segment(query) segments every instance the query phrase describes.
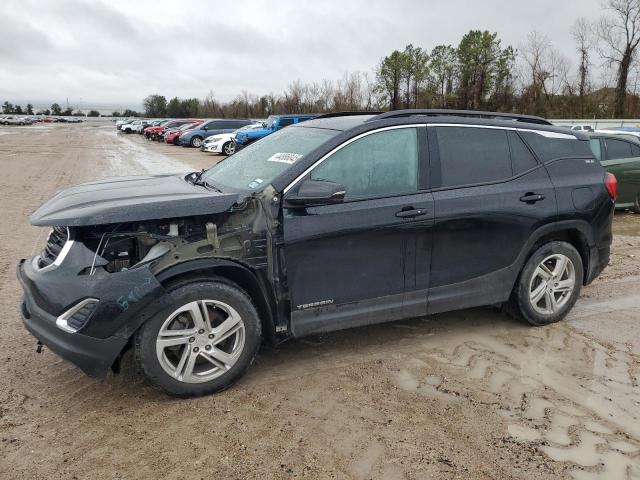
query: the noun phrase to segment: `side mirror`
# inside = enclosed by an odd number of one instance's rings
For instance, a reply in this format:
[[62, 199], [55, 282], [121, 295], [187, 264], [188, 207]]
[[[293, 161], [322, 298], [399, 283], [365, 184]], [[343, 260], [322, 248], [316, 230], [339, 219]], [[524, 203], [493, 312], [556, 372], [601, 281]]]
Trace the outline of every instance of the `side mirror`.
[[343, 203], [346, 192], [345, 186], [334, 182], [314, 180], [306, 180], [301, 184], [296, 193], [286, 197], [286, 203], [297, 206], [324, 205]]

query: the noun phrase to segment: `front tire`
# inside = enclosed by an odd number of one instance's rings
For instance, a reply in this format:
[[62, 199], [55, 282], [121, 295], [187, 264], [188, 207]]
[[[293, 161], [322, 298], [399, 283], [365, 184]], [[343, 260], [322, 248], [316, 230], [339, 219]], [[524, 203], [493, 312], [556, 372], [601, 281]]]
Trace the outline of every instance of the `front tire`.
[[230, 142], [225, 143], [222, 148], [223, 153], [227, 156], [233, 155], [235, 152], [235, 143], [232, 141], [228, 141]]
[[190, 145], [195, 148], [200, 148], [200, 145], [201, 147], [203, 141], [201, 137], [195, 136], [190, 140]]
[[168, 305], [144, 324], [135, 335], [135, 356], [138, 366], [153, 386], [173, 396], [186, 397], [206, 395], [226, 389], [241, 377], [254, 360], [259, 348], [261, 337], [261, 322], [250, 297], [236, 285], [222, 278], [210, 277], [186, 279], [167, 287]]
[[584, 276], [582, 259], [576, 249], [569, 242], [553, 241], [539, 247], [528, 260], [520, 275], [511, 300], [513, 312], [531, 324], [537, 326], [545, 325], [562, 320], [574, 305], [579, 296]]

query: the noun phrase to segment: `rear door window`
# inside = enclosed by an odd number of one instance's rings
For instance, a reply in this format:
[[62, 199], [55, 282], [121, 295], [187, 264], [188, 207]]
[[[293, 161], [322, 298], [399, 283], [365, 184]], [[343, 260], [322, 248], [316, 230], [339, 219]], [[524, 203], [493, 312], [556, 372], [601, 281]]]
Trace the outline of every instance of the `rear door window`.
[[465, 127], [440, 127], [436, 126], [435, 131], [439, 149], [441, 176], [441, 183], [443, 187], [449, 187], [497, 181], [511, 178], [513, 174], [507, 130], [501, 129]]

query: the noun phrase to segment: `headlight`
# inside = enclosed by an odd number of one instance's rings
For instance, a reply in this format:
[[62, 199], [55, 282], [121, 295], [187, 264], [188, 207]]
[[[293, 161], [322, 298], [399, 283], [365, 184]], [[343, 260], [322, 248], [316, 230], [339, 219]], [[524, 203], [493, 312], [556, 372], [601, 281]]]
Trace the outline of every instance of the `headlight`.
[[217, 137], [213, 138], [207, 139], [207, 142], [210, 143], [214, 143], [218, 142], [223, 139], [220, 137]]

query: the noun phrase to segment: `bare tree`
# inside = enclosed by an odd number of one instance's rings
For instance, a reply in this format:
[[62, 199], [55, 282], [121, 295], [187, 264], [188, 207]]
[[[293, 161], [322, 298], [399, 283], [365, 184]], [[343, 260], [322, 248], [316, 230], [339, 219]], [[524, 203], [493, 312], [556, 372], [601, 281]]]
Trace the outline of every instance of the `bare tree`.
[[610, 14], [602, 17], [598, 24], [598, 34], [604, 45], [600, 55], [611, 65], [617, 65], [614, 110], [614, 116], [622, 118], [625, 114], [625, 106], [628, 76], [635, 59], [636, 48], [640, 42], [640, 0], [607, 0], [605, 8]]
[[584, 111], [584, 98], [590, 88], [589, 76], [591, 64], [589, 54], [594, 45], [593, 31], [591, 23], [583, 17], [579, 17], [574, 24], [571, 30], [572, 36], [576, 43], [576, 48], [579, 55], [578, 77], [578, 93], [580, 100], [581, 115]]
[[568, 86], [568, 79], [569, 63], [566, 57], [553, 48], [548, 38], [534, 31], [528, 35], [527, 42], [521, 46], [521, 57], [524, 61], [523, 88], [522, 99], [526, 105], [528, 111], [544, 115], [548, 114], [547, 109], [553, 107], [557, 96], [563, 92]]

